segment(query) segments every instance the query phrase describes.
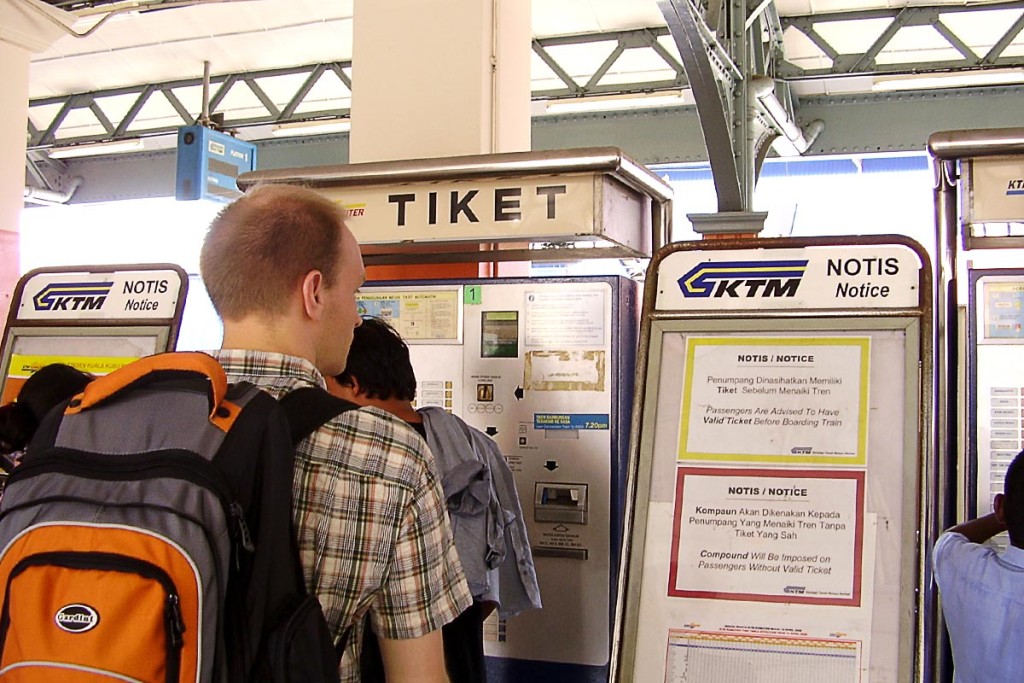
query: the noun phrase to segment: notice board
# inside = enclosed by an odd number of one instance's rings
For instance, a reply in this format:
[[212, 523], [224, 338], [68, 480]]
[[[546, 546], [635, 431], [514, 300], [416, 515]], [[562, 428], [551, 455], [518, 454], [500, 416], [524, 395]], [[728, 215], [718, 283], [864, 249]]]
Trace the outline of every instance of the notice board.
[[638, 370], [625, 545], [616, 618], [613, 681], [653, 683], [877, 683], [919, 680], [924, 635], [922, 602], [930, 537], [923, 516], [929, 505], [927, 440], [930, 388], [923, 362], [931, 356], [930, 265], [921, 246], [900, 237], [854, 240], [743, 240], [669, 245], [655, 256], [648, 274]]
[[0, 348], [0, 405], [14, 400], [25, 380], [41, 367], [54, 363], [67, 364], [95, 376], [104, 375], [141, 357], [175, 349], [189, 278], [179, 265], [159, 263], [100, 266], [76, 266], [39, 268], [22, 275], [15, 290]]

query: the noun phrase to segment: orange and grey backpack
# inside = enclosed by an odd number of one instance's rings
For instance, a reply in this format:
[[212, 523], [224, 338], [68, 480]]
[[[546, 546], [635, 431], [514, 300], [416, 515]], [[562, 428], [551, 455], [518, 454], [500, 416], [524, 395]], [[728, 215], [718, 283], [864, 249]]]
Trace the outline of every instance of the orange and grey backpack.
[[318, 389], [301, 389], [279, 401], [249, 383], [228, 385], [221, 365], [202, 353], [166, 353], [144, 358], [96, 380], [43, 421], [0, 501], [0, 681], [14, 683], [42, 681], [189, 683], [311, 682], [338, 681], [338, 658], [348, 633], [334, 643], [316, 598], [306, 593], [292, 524], [291, 499], [294, 445], [333, 415], [355, 407]]

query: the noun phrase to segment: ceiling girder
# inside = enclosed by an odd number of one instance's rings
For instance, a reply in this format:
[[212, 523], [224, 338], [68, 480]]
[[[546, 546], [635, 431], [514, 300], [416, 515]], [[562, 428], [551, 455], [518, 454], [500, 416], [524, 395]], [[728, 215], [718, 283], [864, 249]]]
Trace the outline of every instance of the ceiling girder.
[[[1019, 1], [974, 5], [940, 5], [779, 17], [773, 4], [750, 0], [740, 23], [748, 32], [741, 38], [729, 22], [734, 3], [709, 0], [695, 29], [700, 34], [709, 65], [720, 83], [736, 83], [744, 79], [744, 68], [787, 82], [865, 74], [913, 74], [975, 70], [988, 67], [1024, 68], [1024, 55], [1004, 55], [1024, 28], [1024, 12]], [[532, 49], [565, 87], [533, 91], [533, 100], [544, 100], [615, 94], [636, 94], [689, 87], [686, 68], [661, 39], [672, 36], [667, 25], [640, 29], [533, 39]], [[34, 99], [30, 102], [29, 149], [165, 134], [195, 122], [203, 114], [184, 105], [180, 90], [202, 87], [202, 77]], [[337, 99], [348, 99], [351, 89], [351, 60], [214, 76], [209, 83], [217, 88], [209, 106], [210, 114], [224, 114], [224, 127], [231, 129], [293, 121], [346, 116], [349, 110], [343, 106], [330, 107], [331, 97], [323, 108], [305, 106], [307, 97], [328, 70], [336, 77]], [[898, 31], [904, 26], [931, 26], [962, 58], [887, 64], [875, 61]], [[941, 19], [948, 14], [1013, 9], [1021, 13], [984, 55], [977, 54]], [[817, 29], [837, 21], [874, 20], [888, 18], [891, 23], [863, 54], [840, 54]], [[620, 82], [622, 78], [606, 80], [623, 54], [633, 49], [650, 50], [664, 65], [663, 76], [644, 81]], [[782, 58], [782, 33], [789, 29], [800, 31], [833, 63], [827, 68], [802, 68]], [[573, 74], [553, 56], [559, 46], [608, 43], [608, 55], [591, 73]], [[237, 87], [249, 90], [264, 112], [239, 118], [216, 110]], [[261, 80], [290, 74], [306, 77], [295, 91], [275, 100]], [[148, 103], [161, 93], [177, 116], [150, 121], [139, 119]], [[135, 95], [127, 111], [107, 105], [110, 98]], [[76, 128], [67, 120], [74, 111], [77, 122], [89, 111], [96, 123]], [[722, 92], [731, 109], [734, 93]], [[744, 66], [736, 63], [736, 54], [750, 61]], [[746, 54], [738, 47], [746, 40]]]
[[[781, 55], [781, 27], [772, 3], [759, 0], [750, 8], [740, 1], [721, 5], [713, 0], [701, 16], [700, 9], [689, 0], [659, 0], [659, 7], [680, 53], [695, 103], [716, 190], [719, 212], [745, 213], [751, 211], [757, 175], [773, 140], [786, 129], [791, 140], [803, 139], [792, 123], [796, 119], [788, 89], [782, 82], [755, 93], [753, 76], [772, 82], [769, 77]], [[771, 99], [771, 110], [767, 109], [762, 98]]]
[[[718, 199], [719, 211], [743, 211], [743, 189], [740, 182], [736, 160], [733, 155], [733, 136], [729, 109], [720, 87], [720, 78], [713, 67], [700, 25], [702, 20], [696, 13], [689, 0], [659, 0], [658, 4], [679, 50], [694, 99], [703, 134]], [[727, 83], [725, 89], [730, 92], [733, 84]]]
[[[984, 66], [1024, 67], [1024, 55], [1003, 55], [1024, 28], [1024, 7], [1019, 1], [969, 5], [939, 5], [826, 13], [780, 18], [783, 30], [793, 28], [808, 38], [832, 63], [831, 67], [804, 69], [789, 62], [782, 62], [777, 76], [789, 80], [814, 79], [841, 76], [881, 74], [909, 74], [971, 70]], [[889, 63], [877, 63], [876, 59], [903, 27], [929, 26], [963, 57], [957, 60], [924, 61]], [[981, 17], [985, 13], [1003, 10], [1015, 10], [1021, 13], [984, 55], [976, 54], [950, 26], [943, 22], [943, 16], [971, 13]], [[862, 54], [841, 54], [821, 35], [819, 28], [832, 23], [865, 21], [887, 19], [891, 21], [879, 36]]]

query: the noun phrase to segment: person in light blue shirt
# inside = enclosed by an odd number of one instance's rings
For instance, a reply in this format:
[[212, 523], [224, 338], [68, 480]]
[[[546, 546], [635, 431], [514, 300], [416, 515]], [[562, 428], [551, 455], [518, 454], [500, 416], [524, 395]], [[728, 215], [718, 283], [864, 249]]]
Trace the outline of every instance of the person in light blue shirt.
[[[1004, 492], [995, 496], [993, 513], [954, 526], [941, 535], [933, 550], [934, 576], [939, 589], [943, 613], [952, 645], [955, 683], [999, 683], [1024, 680], [1024, 451], [1020, 452], [1008, 468], [1004, 483]], [[984, 543], [1003, 531], [1008, 531], [1010, 544], [1002, 552]]]

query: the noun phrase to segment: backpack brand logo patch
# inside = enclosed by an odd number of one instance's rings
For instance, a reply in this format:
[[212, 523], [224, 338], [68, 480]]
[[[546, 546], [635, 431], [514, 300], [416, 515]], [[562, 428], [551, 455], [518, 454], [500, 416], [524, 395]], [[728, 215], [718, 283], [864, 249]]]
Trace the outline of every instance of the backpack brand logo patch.
[[96, 610], [85, 604], [71, 604], [63, 607], [55, 614], [55, 621], [58, 627], [67, 632], [74, 633], [84, 633], [96, 627], [99, 622], [99, 615]]

